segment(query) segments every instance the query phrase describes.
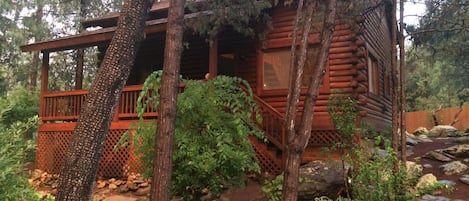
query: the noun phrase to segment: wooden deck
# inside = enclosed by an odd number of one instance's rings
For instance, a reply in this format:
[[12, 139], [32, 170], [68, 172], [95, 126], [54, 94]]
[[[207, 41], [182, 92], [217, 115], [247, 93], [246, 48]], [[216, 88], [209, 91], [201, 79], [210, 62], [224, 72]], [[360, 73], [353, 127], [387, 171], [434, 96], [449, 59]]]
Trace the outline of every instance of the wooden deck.
[[[88, 93], [88, 90], [74, 90], [72, 91], [50, 92], [44, 93], [41, 97], [41, 102], [39, 115], [41, 120], [45, 123], [64, 122], [77, 122], [81, 110], [86, 101], [86, 97]], [[118, 106], [117, 106], [113, 121], [128, 120], [138, 120], [138, 115], [136, 109], [137, 100], [142, 88], [142, 85], [125, 86], [119, 100]], [[148, 105], [144, 113], [144, 117], [149, 118], [157, 118], [157, 113], [156, 109], [152, 105]], [[184, 87], [181, 83], [180, 90], [181, 92]]]

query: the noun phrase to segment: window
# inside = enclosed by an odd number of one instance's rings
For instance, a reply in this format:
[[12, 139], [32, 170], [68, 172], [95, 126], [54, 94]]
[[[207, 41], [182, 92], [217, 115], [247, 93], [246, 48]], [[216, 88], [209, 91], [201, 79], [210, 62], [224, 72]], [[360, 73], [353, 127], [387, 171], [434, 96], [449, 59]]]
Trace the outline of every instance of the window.
[[[283, 50], [267, 51], [263, 53], [263, 89], [269, 90], [272, 89], [288, 89], [289, 85], [290, 73], [290, 49], [281, 49]], [[312, 59], [308, 59], [303, 70], [303, 75], [302, 86], [307, 88], [314, 69]], [[307, 58], [312, 58], [318, 50], [318, 48], [309, 48]], [[328, 78], [326, 76], [323, 81], [322, 86], [324, 86], [324, 84]]]
[[368, 53], [367, 63], [368, 69], [368, 88], [369, 92], [374, 94], [379, 95], [379, 73], [378, 62], [376, 58], [372, 54]]
[[265, 52], [263, 55], [263, 89], [287, 89], [289, 84], [289, 75], [290, 71], [289, 67], [290, 63], [290, 50], [280, 50], [282, 51]]

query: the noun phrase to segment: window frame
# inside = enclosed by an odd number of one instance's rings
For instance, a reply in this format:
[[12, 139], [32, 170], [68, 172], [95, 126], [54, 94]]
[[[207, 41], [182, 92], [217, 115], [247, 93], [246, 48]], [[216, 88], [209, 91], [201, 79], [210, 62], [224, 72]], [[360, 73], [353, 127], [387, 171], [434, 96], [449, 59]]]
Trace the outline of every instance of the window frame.
[[367, 47], [366, 62], [367, 70], [367, 74], [368, 94], [372, 94], [376, 96], [380, 96], [381, 91], [380, 88], [380, 62], [378, 58], [376, 53], [369, 47]]
[[[263, 96], [264, 95], [272, 95], [287, 94], [289, 89], [288, 88], [288, 87], [283, 89], [279, 88], [280, 89], [264, 89], [264, 53], [268, 52], [272, 52], [284, 50], [288, 50], [289, 53], [291, 51], [290, 46], [284, 46], [286, 47], [270, 48], [258, 48], [257, 55], [257, 81], [258, 79], [257, 88], [257, 95]], [[325, 73], [324, 75], [322, 84], [319, 91], [320, 94], [328, 93], [330, 92], [329, 81], [329, 61], [327, 61], [326, 66]], [[305, 95], [307, 91], [308, 86], [302, 86], [301, 90], [300, 91], [301, 95]]]

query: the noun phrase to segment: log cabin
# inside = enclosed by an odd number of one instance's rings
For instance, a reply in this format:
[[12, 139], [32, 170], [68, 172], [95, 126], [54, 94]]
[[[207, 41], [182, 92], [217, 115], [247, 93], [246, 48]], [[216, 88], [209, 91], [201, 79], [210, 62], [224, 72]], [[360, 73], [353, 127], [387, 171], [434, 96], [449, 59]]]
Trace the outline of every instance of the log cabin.
[[[296, 8], [279, 5], [266, 11], [272, 18], [272, 26], [263, 41], [243, 36], [227, 29], [218, 35], [210, 46], [203, 37], [188, 32], [185, 36], [185, 40], [189, 46], [183, 53], [180, 73], [186, 79], [204, 79], [207, 72], [212, 76], [220, 74], [240, 77], [248, 81], [255, 93], [255, 99], [261, 107], [263, 120], [260, 126], [269, 142], [251, 140], [263, 170], [274, 174], [282, 171], [284, 158], [285, 138], [284, 122], [288, 89], [290, 48]], [[391, 27], [391, 7], [388, 1], [372, 1], [377, 5], [357, 17], [336, 20], [326, 73], [314, 111], [313, 130], [309, 144], [303, 156], [304, 161], [320, 158], [319, 149], [335, 142], [340, 139], [330, 119], [326, 104], [331, 94], [335, 89], [349, 94], [359, 100], [360, 118], [381, 131], [389, 127], [391, 123], [391, 62], [392, 58]], [[102, 59], [116, 28], [118, 17], [117, 12], [102, 17], [82, 22], [85, 27], [101, 27], [91, 31], [22, 46], [23, 51], [42, 51], [40, 107], [39, 115], [41, 120], [38, 131], [36, 164], [38, 168], [51, 173], [58, 173], [68, 143], [87, 94], [86, 88], [68, 91], [50, 91], [48, 84], [50, 61], [50, 55], [56, 52], [83, 48], [98, 47], [98, 59]], [[132, 71], [120, 98], [110, 129], [101, 160], [98, 174], [105, 177], [122, 176], [136, 169], [135, 157], [130, 150], [113, 151], [113, 147], [132, 122], [137, 121], [135, 106], [144, 78], [155, 70], [162, 68], [168, 1], [154, 3], [150, 11], [151, 15], [147, 21], [145, 31], [146, 37], [139, 51]], [[156, 118], [157, 114], [155, 108], [147, 108], [145, 118]], [[309, 41], [311, 45], [319, 43], [318, 35], [311, 34]], [[300, 100], [301, 111], [305, 93]], [[305, 69], [306, 74], [313, 69]]]

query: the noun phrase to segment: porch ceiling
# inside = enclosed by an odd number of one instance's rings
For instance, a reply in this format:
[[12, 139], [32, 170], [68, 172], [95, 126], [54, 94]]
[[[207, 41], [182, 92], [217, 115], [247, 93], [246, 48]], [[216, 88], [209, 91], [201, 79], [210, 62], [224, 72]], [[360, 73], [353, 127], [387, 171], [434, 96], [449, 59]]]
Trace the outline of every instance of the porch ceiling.
[[[98, 45], [102, 43], [109, 42], [112, 38], [117, 27], [109, 27], [92, 31], [88, 31], [80, 34], [59, 38], [41, 42], [21, 46], [21, 50], [24, 52], [34, 51], [51, 52], [82, 48], [94, 46]], [[145, 33], [146, 34], [161, 32], [166, 30], [167, 18], [163, 19], [159, 19], [148, 21], [146, 22]]]

